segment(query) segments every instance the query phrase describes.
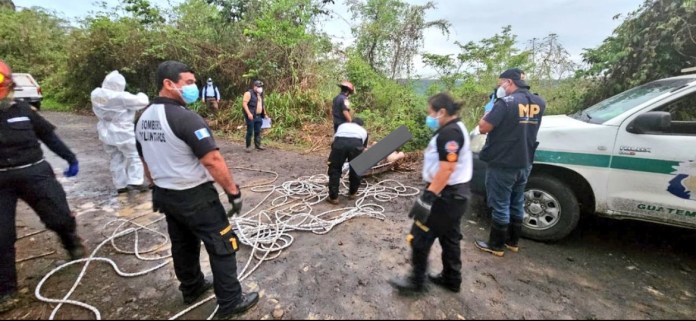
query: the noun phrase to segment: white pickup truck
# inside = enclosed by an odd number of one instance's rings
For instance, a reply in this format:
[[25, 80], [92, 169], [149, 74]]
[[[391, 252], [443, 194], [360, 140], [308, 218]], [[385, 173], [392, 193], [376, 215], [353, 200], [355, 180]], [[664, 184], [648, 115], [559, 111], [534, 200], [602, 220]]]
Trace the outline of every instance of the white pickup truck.
[[12, 73], [12, 79], [15, 84], [14, 93], [14, 101], [24, 101], [29, 103], [35, 107], [36, 109], [40, 109], [42, 100], [42, 92], [41, 88], [38, 83], [30, 74], [26, 73]]
[[[612, 97], [573, 115], [544, 116], [538, 136], [539, 145], [525, 195], [525, 213], [523, 233], [528, 238], [539, 240], [558, 240], [570, 234], [577, 225], [581, 215], [592, 213], [619, 219], [633, 219], [696, 229], [696, 75], [687, 75], [654, 81], [631, 89]], [[485, 163], [476, 158], [474, 165], [475, 177], [472, 184], [475, 191], [484, 192]], [[477, 154], [485, 138], [472, 132], [472, 148]]]

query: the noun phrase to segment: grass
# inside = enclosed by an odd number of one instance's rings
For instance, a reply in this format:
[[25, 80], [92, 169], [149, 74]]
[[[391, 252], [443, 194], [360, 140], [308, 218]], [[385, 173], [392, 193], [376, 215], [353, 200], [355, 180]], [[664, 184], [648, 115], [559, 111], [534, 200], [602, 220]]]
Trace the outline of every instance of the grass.
[[61, 103], [54, 99], [49, 97], [47, 97], [42, 100], [41, 106], [41, 110], [47, 111], [68, 112], [74, 111], [73, 107], [67, 104]]

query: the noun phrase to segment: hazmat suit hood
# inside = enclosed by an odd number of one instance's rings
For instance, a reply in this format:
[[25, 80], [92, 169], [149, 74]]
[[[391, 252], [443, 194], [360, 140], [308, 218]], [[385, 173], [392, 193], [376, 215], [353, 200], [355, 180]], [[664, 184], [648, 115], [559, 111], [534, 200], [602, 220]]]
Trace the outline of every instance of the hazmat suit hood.
[[106, 76], [102, 84], [102, 87], [94, 89], [91, 94], [92, 107], [95, 114], [99, 119], [97, 129], [100, 140], [106, 144], [116, 146], [126, 144], [131, 144], [135, 142], [134, 124], [136, 111], [145, 108], [149, 103], [148, 97], [142, 93], [135, 95], [125, 91], [126, 85], [125, 78], [117, 71], [113, 71]]
[[104, 89], [106, 89], [117, 92], [124, 92], [126, 87], [126, 81], [124, 76], [117, 71], [113, 71], [107, 75], [104, 80], [101, 87]]

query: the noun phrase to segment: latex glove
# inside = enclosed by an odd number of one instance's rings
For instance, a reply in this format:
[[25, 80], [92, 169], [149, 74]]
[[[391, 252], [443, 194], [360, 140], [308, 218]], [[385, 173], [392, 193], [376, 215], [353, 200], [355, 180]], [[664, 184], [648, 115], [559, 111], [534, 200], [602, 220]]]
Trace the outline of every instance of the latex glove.
[[227, 214], [228, 217], [232, 217], [232, 216], [240, 214], [242, 210], [242, 205], [241, 190], [240, 190], [238, 185], [237, 184], [238, 193], [234, 195], [229, 193], [227, 194], [229, 203], [232, 205], [232, 209], [229, 210]]
[[409, 218], [412, 218], [422, 223], [426, 223], [431, 212], [433, 202], [437, 199], [437, 195], [432, 192], [426, 189], [419, 198], [415, 201], [413, 206], [409, 214]]
[[78, 162], [76, 162], [72, 164], [69, 164], [69, 168], [65, 171], [64, 172], [64, 176], [69, 177], [73, 177], [77, 175], [79, 171], [79, 166]]

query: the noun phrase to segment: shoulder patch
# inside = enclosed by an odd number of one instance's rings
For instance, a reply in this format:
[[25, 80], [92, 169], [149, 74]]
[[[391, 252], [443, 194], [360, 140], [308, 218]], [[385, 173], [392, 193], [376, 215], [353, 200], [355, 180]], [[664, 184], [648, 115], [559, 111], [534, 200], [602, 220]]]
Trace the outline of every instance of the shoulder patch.
[[16, 117], [7, 119], [8, 124], [9, 123], [13, 123], [26, 121], [30, 121], [30, 120], [28, 117], [24, 116], [21, 117]]
[[514, 97], [510, 95], [511, 96], [506, 96], [502, 98], [499, 98], [506, 102], [510, 102], [514, 101]]
[[450, 141], [445, 144], [445, 148], [448, 153], [454, 153], [456, 154], [459, 148], [459, 144], [455, 141], [454, 140]]
[[210, 133], [207, 128], [202, 128], [196, 131], [195, 130], [195, 134], [198, 139], [198, 140], [202, 140], [211, 136]]

